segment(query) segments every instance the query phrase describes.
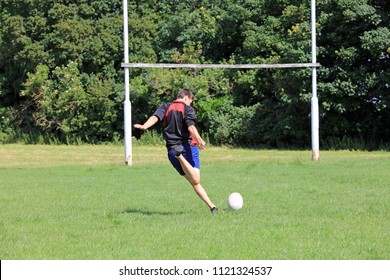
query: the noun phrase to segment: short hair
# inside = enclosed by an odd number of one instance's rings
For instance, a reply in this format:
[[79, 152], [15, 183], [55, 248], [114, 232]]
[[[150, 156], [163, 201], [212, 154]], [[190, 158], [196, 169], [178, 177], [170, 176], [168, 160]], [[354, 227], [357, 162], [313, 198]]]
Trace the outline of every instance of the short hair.
[[191, 99], [194, 99], [194, 94], [188, 89], [184, 88], [180, 90], [177, 95], [177, 99], [180, 99], [186, 97], [186, 96]]

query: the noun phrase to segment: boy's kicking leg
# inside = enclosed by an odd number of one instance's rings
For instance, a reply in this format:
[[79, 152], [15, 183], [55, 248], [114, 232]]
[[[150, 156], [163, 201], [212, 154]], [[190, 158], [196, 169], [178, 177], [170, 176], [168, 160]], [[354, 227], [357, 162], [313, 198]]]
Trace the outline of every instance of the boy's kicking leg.
[[216, 207], [211, 201], [208, 196], [207, 193], [200, 183], [200, 170], [192, 167], [188, 161], [181, 155], [177, 157], [183, 170], [185, 174], [185, 177], [190, 183], [193, 187], [195, 191], [202, 200], [207, 204], [210, 209], [212, 209]]

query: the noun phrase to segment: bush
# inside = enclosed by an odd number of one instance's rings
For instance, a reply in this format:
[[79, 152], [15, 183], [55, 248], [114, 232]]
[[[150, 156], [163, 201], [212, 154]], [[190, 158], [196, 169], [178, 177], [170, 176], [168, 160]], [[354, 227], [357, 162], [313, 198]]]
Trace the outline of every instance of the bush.
[[228, 101], [214, 111], [210, 116], [210, 124], [208, 133], [213, 144], [231, 146], [238, 146], [276, 148], [300, 148], [310, 143], [310, 125], [309, 117], [305, 120], [300, 121], [293, 109], [282, 104], [262, 104], [258, 103], [250, 106], [234, 106], [232, 101]]
[[11, 108], [0, 108], [0, 143], [6, 143], [11, 142], [13, 138], [14, 138], [16, 133], [12, 125], [12, 115], [13, 109]]
[[216, 111], [210, 114], [210, 124], [209, 131], [210, 139], [212, 143], [217, 145], [236, 146], [241, 146], [251, 144], [252, 140], [248, 135], [250, 128], [250, 124], [253, 117], [259, 105], [255, 105], [248, 107], [243, 106], [237, 107], [233, 106], [232, 101], [227, 101]]
[[102, 79], [95, 75], [80, 74], [76, 63], [72, 62], [63, 67], [57, 67], [51, 74], [47, 66], [41, 65], [38, 66], [35, 73], [29, 73], [22, 96], [25, 98], [24, 107], [28, 110], [22, 110], [28, 114], [19, 115], [20, 121], [29, 122], [33, 130], [41, 131], [44, 134], [53, 134], [57, 135], [59, 139], [67, 139], [64, 141], [75, 141], [70, 139], [80, 139], [76, 141], [95, 142], [112, 140], [117, 114], [114, 108], [115, 104], [113, 96], [113, 90], [109, 81]]

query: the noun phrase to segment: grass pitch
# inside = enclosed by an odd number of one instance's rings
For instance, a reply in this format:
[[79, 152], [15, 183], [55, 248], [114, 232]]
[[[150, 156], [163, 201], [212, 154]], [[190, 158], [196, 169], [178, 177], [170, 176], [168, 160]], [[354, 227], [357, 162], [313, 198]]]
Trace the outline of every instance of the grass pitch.
[[[119, 146], [46, 146], [0, 145], [0, 259], [67, 259], [198, 260], [312, 259], [351, 259], [355, 260], [390, 259], [390, 152], [320, 152], [320, 162], [311, 162], [309, 151], [277, 151], [211, 148], [201, 151], [202, 184], [220, 209], [218, 215], [212, 215], [187, 182], [177, 174], [168, 161], [163, 147], [133, 147], [133, 167], [124, 166], [124, 148]], [[244, 208], [238, 211], [227, 210], [226, 199], [233, 192], [240, 192], [244, 199]]]

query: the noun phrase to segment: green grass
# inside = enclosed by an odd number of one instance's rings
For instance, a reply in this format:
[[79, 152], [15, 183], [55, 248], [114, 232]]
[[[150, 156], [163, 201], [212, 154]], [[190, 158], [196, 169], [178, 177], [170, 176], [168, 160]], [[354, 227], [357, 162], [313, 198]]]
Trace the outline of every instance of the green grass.
[[[257, 259], [363, 259], [390, 259], [390, 152], [322, 151], [320, 162], [311, 162], [311, 151], [281, 151], [210, 148], [201, 152], [202, 172], [202, 183], [211, 198], [220, 208], [218, 215], [211, 215], [207, 208], [184, 179], [177, 175], [166, 159], [164, 147], [134, 147], [133, 167], [124, 166], [124, 149], [120, 146], [78, 146], [0, 145], [0, 259], [128, 259], [132, 260], [173, 259], [189, 260], [234, 259], [248, 260]], [[244, 208], [239, 211], [227, 210], [226, 199], [231, 192], [240, 192], [244, 198]]]

